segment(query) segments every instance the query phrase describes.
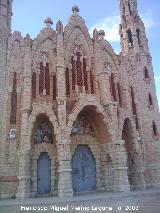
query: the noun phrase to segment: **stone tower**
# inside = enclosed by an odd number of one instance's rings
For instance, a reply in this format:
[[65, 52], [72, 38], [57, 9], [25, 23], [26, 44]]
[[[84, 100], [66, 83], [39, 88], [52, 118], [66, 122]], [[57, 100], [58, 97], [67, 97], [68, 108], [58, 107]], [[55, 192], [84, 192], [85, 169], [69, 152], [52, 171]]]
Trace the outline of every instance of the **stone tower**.
[[0, 140], [3, 140], [3, 125], [2, 127], [3, 120], [4, 116], [3, 118], [4, 100], [4, 88], [6, 88], [6, 84], [7, 66], [7, 56], [8, 40], [9, 36], [11, 33], [11, 25], [12, 7], [12, 0], [0, 0], [0, 119]]
[[[146, 183], [150, 183], [152, 185], [157, 182], [157, 176], [160, 171], [158, 163], [160, 158], [154, 159], [154, 156], [158, 156], [160, 154], [159, 149], [158, 133], [160, 125], [160, 120], [158, 104], [156, 93], [154, 76], [152, 64], [152, 58], [149, 51], [148, 44], [148, 40], [146, 36], [144, 24], [139, 15], [137, 7], [137, 0], [120, 0], [120, 17], [121, 15], [120, 33], [121, 45], [123, 61], [125, 62], [125, 69], [127, 70], [131, 97], [133, 114], [135, 116], [137, 132], [141, 139], [140, 142], [142, 145], [145, 153], [146, 171], [145, 169], [146, 179]], [[149, 179], [147, 175], [151, 175]], [[153, 164], [153, 159], [155, 160]]]
[[144, 24], [140, 17], [138, 13], [137, 4], [137, 0], [120, 0], [120, 8], [121, 22], [120, 27], [121, 45], [123, 54], [126, 54], [134, 50], [135, 53], [142, 52], [148, 53], [149, 55], [148, 42], [148, 41], [146, 37], [145, 28]]
[[[6, 60], [7, 52], [7, 45], [9, 35], [11, 32], [11, 25], [12, 7], [12, 1], [10, 0], [1, 0], [0, 3], [0, 50], [1, 48], [0, 55], [0, 92], [0, 117], [2, 117], [2, 113], [3, 93], [4, 92], [3, 90], [5, 87], [5, 78], [6, 68], [6, 64], [7, 58]], [[1, 127], [0, 129], [1, 131]]]

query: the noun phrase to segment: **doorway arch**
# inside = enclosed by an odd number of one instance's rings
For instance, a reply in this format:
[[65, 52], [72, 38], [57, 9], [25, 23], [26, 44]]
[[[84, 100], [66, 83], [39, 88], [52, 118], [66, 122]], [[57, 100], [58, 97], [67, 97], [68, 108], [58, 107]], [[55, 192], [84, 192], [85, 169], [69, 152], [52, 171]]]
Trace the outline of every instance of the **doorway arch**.
[[[112, 134], [111, 130], [109, 126], [112, 123], [106, 123], [106, 118], [104, 113], [98, 111], [98, 108], [92, 105], [87, 105], [75, 116], [72, 124], [72, 128], [70, 136], [71, 143], [70, 146], [71, 152], [71, 156], [73, 156], [71, 163], [72, 171], [72, 184], [74, 192], [79, 191], [90, 191], [97, 190], [102, 191], [109, 190], [110, 186], [108, 179], [109, 167], [112, 162], [108, 162], [107, 153], [107, 144], [112, 141]], [[95, 171], [95, 179], [90, 182], [96, 183], [93, 188], [91, 186], [88, 190], [87, 185], [85, 190], [80, 189], [80, 190], [75, 189], [74, 182], [73, 174], [77, 172], [83, 174], [85, 171], [74, 170], [73, 161], [76, 151], [79, 150], [79, 152], [77, 155], [81, 155], [79, 153], [85, 155], [83, 148], [80, 152], [80, 146], [87, 146], [90, 151], [92, 157], [92, 161], [90, 157], [90, 161], [94, 162], [91, 167], [93, 168], [92, 172]], [[81, 163], [81, 167], [83, 167], [83, 163]], [[84, 184], [82, 180], [80, 184]], [[86, 167], [90, 165], [85, 164]], [[83, 160], [80, 160], [76, 162], [83, 161]], [[87, 168], [83, 168], [84, 170]], [[78, 174], [77, 177], [78, 179]]]
[[[31, 161], [32, 169], [31, 176], [32, 174], [31, 183], [31, 188], [33, 196], [42, 195], [56, 195], [57, 193], [58, 188], [57, 184], [58, 180], [57, 165], [57, 153], [56, 138], [53, 123], [52, 123], [47, 115], [43, 113], [44, 114], [40, 114], [36, 117], [35, 122], [33, 126], [31, 139], [32, 151]], [[45, 180], [43, 183], [43, 179], [47, 179], [46, 183]], [[45, 173], [42, 172], [45, 171]], [[44, 185], [44, 190], [43, 188]], [[48, 190], [47, 188], [48, 185]]]

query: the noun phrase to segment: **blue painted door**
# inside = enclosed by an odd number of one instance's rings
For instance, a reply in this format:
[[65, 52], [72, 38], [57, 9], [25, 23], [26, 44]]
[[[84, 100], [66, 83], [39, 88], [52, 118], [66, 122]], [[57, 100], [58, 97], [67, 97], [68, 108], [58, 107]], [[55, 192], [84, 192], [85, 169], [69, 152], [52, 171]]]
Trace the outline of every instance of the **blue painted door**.
[[95, 161], [90, 150], [89, 149], [87, 145], [79, 145], [75, 151], [74, 155], [72, 159], [72, 184], [73, 190], [74, 192], [78, 192], [91, 191], [96, 190], [96, 170]]
[[50, 193], [51, 189], [51, 160], [49, 158], [47, 153], [42, 153], [39, 158], [37, 164], [37, 188], [38, 194], [46, 194]]

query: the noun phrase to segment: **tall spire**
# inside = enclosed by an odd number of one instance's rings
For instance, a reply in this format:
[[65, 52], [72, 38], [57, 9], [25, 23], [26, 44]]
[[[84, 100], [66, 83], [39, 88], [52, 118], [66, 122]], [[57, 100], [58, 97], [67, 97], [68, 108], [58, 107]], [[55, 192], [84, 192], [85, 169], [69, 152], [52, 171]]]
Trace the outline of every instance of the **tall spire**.
[[2, 31], [7, 30], [10, 34], [11, 30], [11, 24], [12, 8], [12, 4], [13, 0], [0, 0], [0, 30], [4, 30]]
[[138, 16], [137, 4], [137, 0], [120, 0], [120, 4], [121, 18], [122, 20], [123, 18], [127, 19], [131, 17], [135, 17]]
[[120, 31], [121, 42], [122, 52], [125, 54], [129, 52], [130, 51], [140, 52], [141, 51], [149, 52], [147, 40], [145, 32], [145, 28], [143, 22], [140, 17], [138, 13], [137, 4], [137, 0], [119, 0], [120, 6], [120, 14], [121, 18]]

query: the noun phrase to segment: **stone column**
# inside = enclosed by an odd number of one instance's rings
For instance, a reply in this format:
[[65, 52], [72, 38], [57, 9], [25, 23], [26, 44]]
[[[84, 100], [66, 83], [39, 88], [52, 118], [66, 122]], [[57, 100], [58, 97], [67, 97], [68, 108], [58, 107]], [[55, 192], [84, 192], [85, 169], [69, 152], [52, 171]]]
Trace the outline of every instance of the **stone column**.
[[19, 152], [19, 176], [17, 177], [19, 181], [18, 190], [16, 196], [16, 198], [20, 199], [29, 198], [31, 195], [31, 181], [30, 183], [31, 177], [31, 169], [30, 156], [31, 158], [30, 153], [30, 151], [26, 151], [24, 152]]
[[103, 53], [102, 48], [100, 44], [100, 39], [98, 38], [102, 35], [96, 30], [94, 30], [94, 49], [94, 56], [95, 74], [95, 80], [97, 85], [96, 86], [96, 90], [99, 90], [95, 92], [98, 94], [96, 95], [100, 96], [100, 102], [104, 105], [105, 105], [109, 102], [111, 98], [110, 98], [109, 77], [107, 71], [105, 70], [104, 63], [102, 59], [102, 57]]
[[112, 102], [111, 101], [110, 85], [109, 80], [110, 73], [107, 72], [109, 71], [104, 70], [100, 73], [99, 77], [100, 89], [101, 103], [105, 105], [108, 103]]
[[[7, 67], [7, 48], [9, 48], [10, 42], [10, 41], [8, 38], [8, 30], [6, 25], [6, 28], [3, 21], [2, 21], [5, 17], [5, 16], [2, 18], [1, 14], [3, 10], [1, 6], [0, 17], [0, 21], [1, 19], [0, 26], [0, 175], [3, 175], [3, 170], [6, 170], [2, 168], [4, 168], [6, 151], [6, 132], [7, 120], [6, 118], [8, 113], [7, 112], [7, 98], [8, 94], [7, 87], [7, 83], [6, 78], [8, 74]], [[1, 4], [2, 4], [2, 0], [0, 3]]]
[[31, 187], [30, 183], [31, 177], [31, 164], [30, 160], [31, 158], [30, 154], [31, 146], [31, 142], [30, 140], [31, 138], [28, 126], [28, 118], [30, 113], [31, 107], [31, 93], [32, 95], [31, 88], [31, 75], [32, 77], [31, 70], [31, 58], [30, 39], [29, 34], [25, 40], [26, 47], [25, 47], [24, 68], [24, 73], [23, 77], [24, 81], [22, 104], [22, 108], [21, 113], [22, 113], [21, 120], [21, 131], [20, 139], [19, 158], [19, 173], [18, 178], [19, 182], [18, 189], [16, 197], [19, 198], [26, 198], [31, 196]]
[[61, 197], [68, 197], [73, 196], [73, 192], [71, 184], [71, 164], [70, 166], [71, 161], [69, 140], [66, 136], [66, 132], [65, 134], [66, 128], [66, 95], [65, 76], [65, 72], [64, 55], [63, 34], [63, 26], [61, 21], [58, 21], [56, 26], [57, 34], [57, 83], [58, 93], [57, 97], [58, 107], [58, 120], [60, 128], [59, 127], [59, 132], [57, 136], [57, 147], [58, 167], [58, 196]]
[[56, 25], [57, 35], [57, 72], [57, 93], [58, 111], [58, 119], [59, 125], [62, 131], [64, 131], [66, 127], [66, 97], [65, 72], [64, 55], [63, 35], [63, 26], [61, 21], [58, 21]]
[[131, 150], [128, 150], [128, 164], [130, 168], [129, 167], [130, 178], [131, 188], [134, 189], [141, 189], [145, 188], [144, 171], [144, 167], [143, 152], [142, 148], [140, 144], [140, 138], [139, 133], [140, 132], [136, 131], [135, 117], [135, 115], [133, 115], [133, 119], [132, 120], [133, 126], [129, 126], [128, 128], [129, 128], [128, 130], [130, 133], [131, 140], [125, 142], [132, 143], [132, 147]]
[[112, 151], [112, 144], [110, 143], [108, 143], [103, 145], [103, 150], [104, 150], [102, 158], [103, 162], [103, 166], [104, 166], [103, 170], [104, 178], [104, 185], [105, 191], [113, 191], [113, 168], [112, 153], [111, 155]]
[[115, 136], [119, 137], [118, 136], [118, 114], [117, 116], [118, 112], [117, 114], [118, 107], [118, 103], [116, 102], [110, 102], [110, 103], [104, 106], [105, 111], [107, 112], [112, 119], [112, 124], [114, 127], [116, 136], [115, 134]]
[[118, 140], [120, 141], [115, 141], [112, 145], [112, 150], [113, 168], [113, 191], [130, 191], [130, 188], [128, 180], [128, 174], [127, 159], [127, 155], [126, 150], [124, 146], [125, 142], [122, 140]]
[[72, 197], [73, 195], [72, 183], [71, 170], [71, 162], [70, 145], [67, 143], [60, 143], [57, 145], [58, 155], [58, 196], [61, 197]]
[[132, 152], [130, 154], [132, 161], [130, 172], [131, 177], [131, 181], [133, 185], [132, 186], [133, 189], [145, 189], [146, 187], [145, 181], [144, 178], [144, 168], [143, 155], [143, 151], [138, 142], [140, 140], [139, 136], [134, 138], [134, 144]]

